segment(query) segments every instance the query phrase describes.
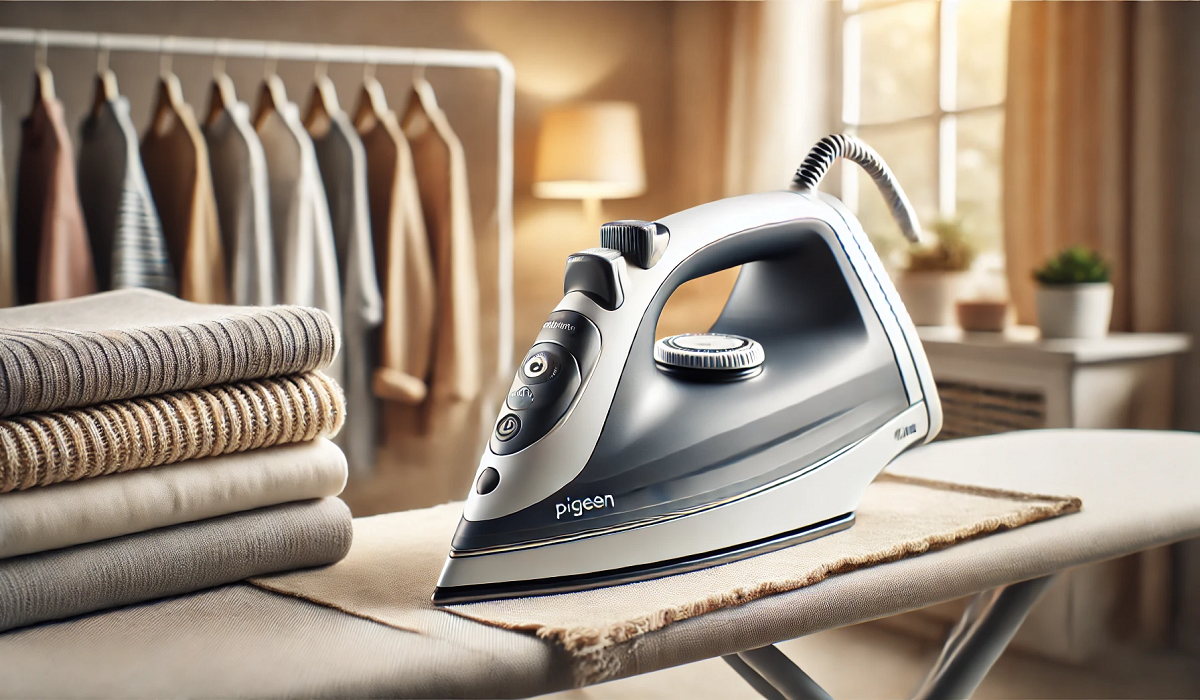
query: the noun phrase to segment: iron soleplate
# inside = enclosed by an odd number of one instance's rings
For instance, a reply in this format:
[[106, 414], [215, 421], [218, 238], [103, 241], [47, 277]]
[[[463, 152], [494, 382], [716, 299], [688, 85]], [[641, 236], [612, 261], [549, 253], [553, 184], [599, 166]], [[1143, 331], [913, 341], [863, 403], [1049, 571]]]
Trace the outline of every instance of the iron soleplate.
[[[435, 606], [574, 592], [664, 577], [728, 563], [756, 555], [778, 550], [847, 529], [853, 525], [856, 517], [852, 512], [844, 515], [755, 541], [670, 560], [585, 574], [507, 582], [435, 588], [432, 601]], [[550, 547], [562, 547], [567, 545], [550, 545]]]

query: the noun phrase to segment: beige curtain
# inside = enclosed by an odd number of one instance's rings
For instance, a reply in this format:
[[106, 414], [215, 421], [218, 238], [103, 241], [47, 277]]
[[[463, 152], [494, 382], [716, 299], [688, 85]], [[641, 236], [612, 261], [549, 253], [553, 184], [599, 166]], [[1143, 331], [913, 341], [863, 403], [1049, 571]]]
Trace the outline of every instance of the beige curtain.
[[725, 195], [784, 189], [795, 170], [815, 141], [831, 132], [833, 91], [830, 38], [833, 30], [833, 5], [829, 3], [770, 0], [763, 2], [745, 2], [732, 4], [729, 89], [726, 129]]
[[1124, 331], [1162, 331], [1172, 326], [1172, 295], [1167, 146], [1171, 64], [1166, 55], [1168, 14], [1156, 3], [1013, 2], [1011, 23], [1004, 170], [1005, 248], [1010, 291], [1021, 324], [1036, 322], [1033, 270], [1068, 245], [1083, 244], [1097, 248], [1112, 261], [1115, 291], [1113, 329]]

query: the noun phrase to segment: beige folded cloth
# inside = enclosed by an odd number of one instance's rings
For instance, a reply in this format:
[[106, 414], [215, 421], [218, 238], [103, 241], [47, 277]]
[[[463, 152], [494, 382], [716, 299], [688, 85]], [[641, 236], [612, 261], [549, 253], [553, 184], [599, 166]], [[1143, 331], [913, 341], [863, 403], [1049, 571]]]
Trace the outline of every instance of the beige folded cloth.
[[138, 289], [109, 292], [76, 299], [0, 310], [0, 417], [88, 405], [236, 381], [298, 373], [328, 367], [338, 351], [338, 332], [328, 316], [320, 310], [303, 307], [237, 307], [189, 303], [159, 292]]
[[[916, 555], [1002, 529], [1013, 528], [1080, 509], [1078, 498], [1041, 496], [885, 475], [869, 486], [857, 514], [857, 523], [850, 529], [800, 545], [705, 570], [636, 583], [574, 593], [451, 606], [445, 609], [469, 618], [505, 628], [530, 631], [561, 644], [578, 660], [578, 684], [594, 683], [612, 677], [619, 669], [619, 646], [678, 621], [813, 584], [835, 574]], [[251, 583], [272, 591], [301, 597], [402, 629], [424, 633], [445, 622], [429, 601], [461, 511], [461, 504], [450, 504], [430, 509], [355, 519], [355, 545], [345, 560], [327, 569], [251, 579]]]
[[66, 411], [19, 416], [0, 420], [0, 493], [259, 448], [335, 435], [345, 420], [344, 398], [338, 386], [318, 371], [303, 374], [235, 383], [122, 401]]
[[57, 550], [0, 560], [0, 631], [81, 614], [200, 590], [263, 574], [324, 565], [340, 560], [349, 549], [352, 535], [350, 510], [338, 498], [324, 498], [269, 507]]
[[339, 495], [347, 478], [347, 463], [340, 450], [326, 439], [189, 461], [183, 463], [15, 492], [0, 496], [0, 559], [62, 548], [283, 503]]

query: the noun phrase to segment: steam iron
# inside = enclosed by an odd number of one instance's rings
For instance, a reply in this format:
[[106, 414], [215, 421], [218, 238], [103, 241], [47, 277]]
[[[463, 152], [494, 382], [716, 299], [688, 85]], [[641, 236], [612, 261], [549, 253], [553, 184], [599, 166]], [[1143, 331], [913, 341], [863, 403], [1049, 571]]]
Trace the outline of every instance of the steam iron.
[[[804, 542], [852, 526], [859, 500], [874, 477], [904, 449], [933, 439], [942, 425], [941, 407], [927, 360], [908, 313], [856, 218], [837, 199], [815, 189], [834, 161], [844, 157], [864, 167], [878, 185], [906, 237], [916, 242], [920, 225], [899, 184], [876, 153], [856, 138], [837, 134], [820, 140], [801, 165], [789, 190], [727, 198], [653, 221], [618, 221], [602, 226], [599, 246], [567, 258], [564, 295], [520, 365], [479, 466], [433, 598], [435, 605], [567, 592], [685, 572]], [[660, 312], [673, 291], [686, 281], [741, 264], [735, 286], [711, 332], [654, 340]]]

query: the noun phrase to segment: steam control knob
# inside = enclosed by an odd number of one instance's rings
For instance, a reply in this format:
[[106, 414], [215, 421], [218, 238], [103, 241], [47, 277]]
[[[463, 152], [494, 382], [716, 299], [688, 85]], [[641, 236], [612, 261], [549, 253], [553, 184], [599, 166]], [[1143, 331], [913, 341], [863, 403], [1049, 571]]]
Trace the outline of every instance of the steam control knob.
[[656, 342], [654, 348], [654, 358], [659, 369], [673, 376], [694, 381], [735, 381], [750, 378], [761, 373], [766, 354], [761, 344], [749, 338], [729, 334], [705, 333], [701, 334], [684, 334], [664, 338]]
[[622, 220], [602, 224], [600, 234], [602, 247], [618, 250], [631, 263], [647, 270], [658, 262], [666, 248], [669, 238], [669, 230], [661, 223], [636, 220]]

